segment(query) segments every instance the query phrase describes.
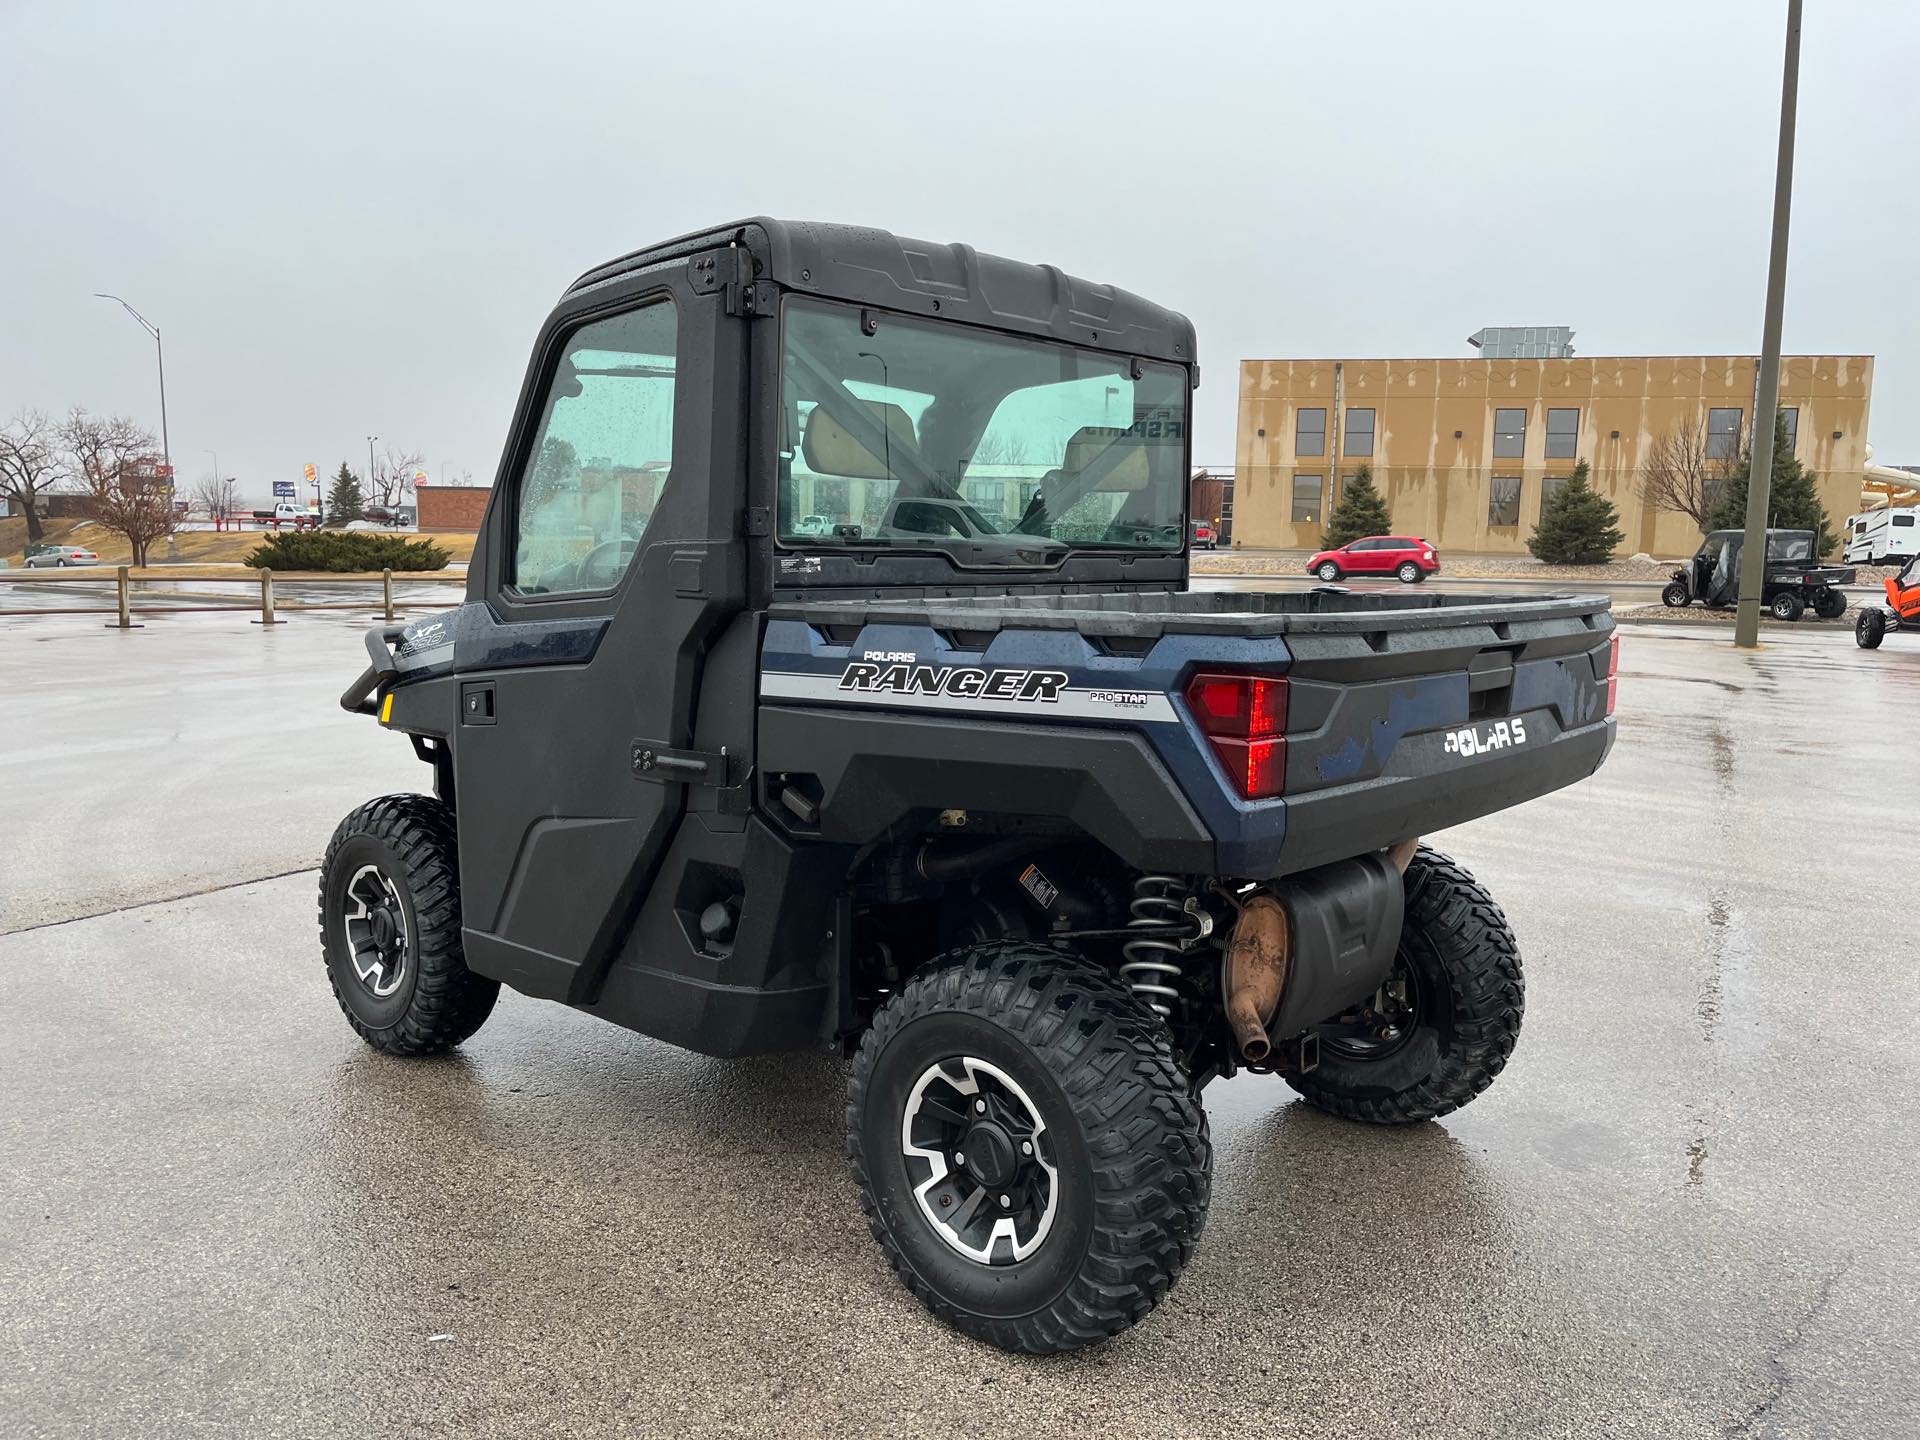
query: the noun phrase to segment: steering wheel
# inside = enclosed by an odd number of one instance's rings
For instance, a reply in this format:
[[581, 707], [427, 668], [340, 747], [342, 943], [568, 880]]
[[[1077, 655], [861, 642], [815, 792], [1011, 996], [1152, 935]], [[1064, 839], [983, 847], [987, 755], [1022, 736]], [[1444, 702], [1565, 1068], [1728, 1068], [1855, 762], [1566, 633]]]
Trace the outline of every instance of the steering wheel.
[[637, 547], [637, 540], [627, 536], [619, 536], [595, 545], [578, 562], [575, 572], [576, 588], [583, 590], [600, 590], [612, 588], [625, 572]]

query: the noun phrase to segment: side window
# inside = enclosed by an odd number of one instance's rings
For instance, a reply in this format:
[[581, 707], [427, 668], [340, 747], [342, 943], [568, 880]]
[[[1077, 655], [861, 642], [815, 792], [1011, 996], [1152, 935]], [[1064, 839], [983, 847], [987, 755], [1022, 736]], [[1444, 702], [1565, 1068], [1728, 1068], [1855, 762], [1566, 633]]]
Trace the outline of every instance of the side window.
[[507, 582], [526, 595], [557, 595], [606, 590], [619, 581], [637, 552], [641, 536], [671, 475], [678, 318], [671, 302], [663, 300], [580, 327], [569, 337], [552, 381], [534, 445], [517, 483], [511, 533], [512, 560]]

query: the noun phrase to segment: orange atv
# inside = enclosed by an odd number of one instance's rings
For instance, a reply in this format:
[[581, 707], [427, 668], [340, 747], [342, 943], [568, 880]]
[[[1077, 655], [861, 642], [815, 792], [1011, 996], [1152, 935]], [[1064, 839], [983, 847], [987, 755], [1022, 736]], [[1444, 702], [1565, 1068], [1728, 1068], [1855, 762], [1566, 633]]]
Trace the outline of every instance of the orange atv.
[[1889, 629], [1920, 631], [1920, 556], [1914, 556], [1897, 576], [1889, 577], [1884, 581], [1888, 599], [1886, 604], [1864, 606], [1858, 614], [1855, 625], [1856, 642], [1861, 648], [1876, 649]]

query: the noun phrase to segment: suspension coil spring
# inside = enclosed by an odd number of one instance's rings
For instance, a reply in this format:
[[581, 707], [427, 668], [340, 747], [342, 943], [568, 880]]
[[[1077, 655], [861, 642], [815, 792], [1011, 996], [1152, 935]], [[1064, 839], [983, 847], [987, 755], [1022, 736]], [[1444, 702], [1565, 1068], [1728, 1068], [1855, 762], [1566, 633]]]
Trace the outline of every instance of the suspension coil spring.
[[1119, 976], [1148, 1007], [1164, 1018], [1171, 1017], [1171, 1002], [1182, 998], [1175, 984], [1184, 973], [1184, 957], [1197, 941], [1197, 935], [1167, 935], [1165, 927], [1193, 919], [1188, 907], [1192, 893], [1180, 878], [1162, 874], [1145, 874], [1134, 880], [1128, 928], [1150, 927], [1162, 932], [1130, 939], [1121, 945], [1125, 959], [1119, 968]]

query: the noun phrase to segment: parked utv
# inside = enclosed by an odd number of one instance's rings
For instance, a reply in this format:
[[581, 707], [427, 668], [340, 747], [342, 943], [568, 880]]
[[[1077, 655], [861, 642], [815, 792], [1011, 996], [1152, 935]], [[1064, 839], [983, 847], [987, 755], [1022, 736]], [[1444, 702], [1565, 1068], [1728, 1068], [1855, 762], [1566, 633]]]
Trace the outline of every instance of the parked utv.
[[1877, 649], [1888, 631], [1920, 631], [1920, 555], [1909, 560], [1901, 572], [1884, 580], [1887, 599], [1884, 605], [1877, 603], [1863, 606], [1857, 614], [1855, 625], [1856, 642], [1863, 649]]
[[[1212, 1154], [1200, 1088], [1244, 1069], [1277, 1074], [1322, 1110], [1375, 1125], [1426, 1121], [1473, 1100], [1507, 1063], [1523, 1012], [1521, 961], [1501, 910], [1467, 872], [1418, 837], [1568, 785], [1594, 772], [1612, 743], [1616, 636], [1604, 598], [1190, 592], [1187, 583], [1193, 329], [1180, 314], [1056, 270], [862, 229], [756, 220], [674, 240], [595, 269], [570, 288], [538, 338], [458, 611], [367, 635], [370, 664], [341, 700], [411, 740], [435, 791], [374, 799], [341, 822], [325, 857], [318, 907], [327, 972], [349, 1024], [378, 1049], [417, 1056], [473, 1036], [504, 984], [713, 1056], [819, 1046], [852, 1054], [847, 1136], [860, 1203], [901, 1280], [945, 1322], [1009, 1350], [1068, 1351], [1124, 1329], [1156, 1305], [1192, 1254], [1207, 1214]], [[1030, 480], [1008, 479], [1007, 455], [1027, 456]]]
[[[1850, 566], [1821, 565], [1814, 553], [1814, 531], [1770, 529], [1766, 533], [1767, 552], [1763, 575], [1762, 604], [1780, 621], [1797, 622], [1809, 607], [1822, 619], [1834, 619], [1844, 613], [1848, 601], [1840, 587], [1853, 583], [1857, 572]], [[1710, 608], [1731, 608], [1737, 605], [1744, 531], [1720, 530], [1707, 533], [1697, 554], [1674, 572], [1662, 592], [1663, 603], [1670, 608], [1683, 608], [1695, 600]]]

